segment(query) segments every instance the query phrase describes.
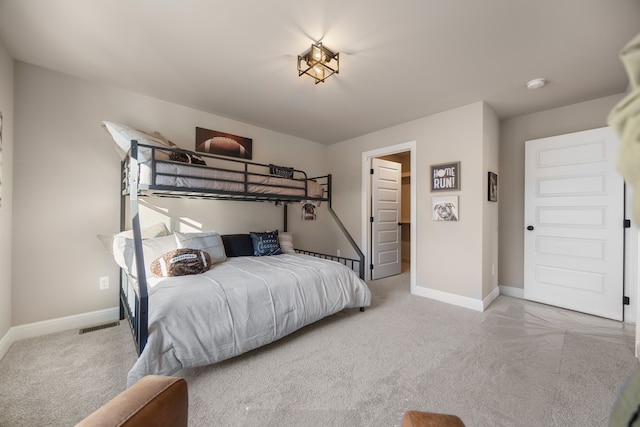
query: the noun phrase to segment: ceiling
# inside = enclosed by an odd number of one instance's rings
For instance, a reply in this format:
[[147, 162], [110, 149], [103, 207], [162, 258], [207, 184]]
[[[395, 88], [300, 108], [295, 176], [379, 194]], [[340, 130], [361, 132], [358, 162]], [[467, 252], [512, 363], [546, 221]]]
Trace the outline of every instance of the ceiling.
[[[315, 0], [0, 0], [0, 37], [14, 59], [103, 84], [107, 84], [325, 144], [331, 144], [484, 99], [501, 119], [624, 92], [629, 83], [617, 53], [640, 29], [640, 0]], [[340, 53], [340, 73], [317, 86], [309, 76], [297, 76], [296, 57], [316, 41], [321, 41], [329, 48]], [[525, 82], [543, 76], [549, 83], [539, 90], [526, 90]]]

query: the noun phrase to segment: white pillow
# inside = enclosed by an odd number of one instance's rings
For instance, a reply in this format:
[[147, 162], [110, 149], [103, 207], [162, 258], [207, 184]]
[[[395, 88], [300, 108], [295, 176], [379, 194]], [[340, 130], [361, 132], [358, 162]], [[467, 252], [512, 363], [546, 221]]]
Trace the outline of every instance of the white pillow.
[[[158, 223], [141, 230], [143, 241], [143, 255], [147, 273], [150, 273], [150, 266], [151, 262], [166, 252], [176, 249], [175, 236], [169, 234], [167, 227], [162, 223]], [[125, 272], [133, 276], [137, 276], [137, 269], [135, 261], [135, 250], [132, 230], [128, 230], [114, 235], [97, 235], [109, 250], [109, 241], [111, 251], [115, 261]]]
[[292, 234], [287, 232], [279, 232], [278, 236], [279, 238], [279, 243], [282, 253], [287, 254], [295, 254]]
[[[166, 253], [178, 249], [176, 239], [174, 235], [170, 235], [161, 237], [145, 239], [142, 240], [143, 252], [145, 271], [147, 277], [153, 277], [153, 273], [151, 269], [151, 265], [155, 259], [162, 257], [161, 256]], [[135, 262], [135, 254], [132, 258], [133, 263], [129, 271], [132, 271], [132, 276], [137, 277], [137, 268]], [[133, 240], [130, 240], [132, 248], [133, 248]]]
[[[113, 254], [114, 252], [114, 243], [115, 239], [133, 239], [133, 230], [127, 230], [116, 234], [98, 234], [97, 237], [103, 244], [108, 251]], [[158, 223], [141, 229], [141, 234], [143, 239], [148, 238], [159, 237], [169, 235], [169, 231], [164, 223]]]
[[184, 233], [176, 232], [175, 237], [178, 248], [193, 249], [206, 251], [210, 256], [212, 265], [218, 263], [223, 262], [227, 259], [226, 254], [221, 236], [216, 231], [211, 231], [207, 232], [200, 232]]
[[[145, 270], [147, 277], [152, 277], [151, 265], [153, 261], [167, 252], [177, 249], [175, 236], [169, 235], [160, 237], [143, 239], [142, 241]], [[135, 255], [134, 240], [126, 238], [114, 239], [114, 258], [116, 262], [127, 273], [134, 277], [137, 277], [137, 268]], [[116, 241], [118, 246], [116, 251]]]
[[[149, 133], [134, 129], [122, 124], [104, 121], [103, 124], [116, 143], [116, 150], [123, 160], [125, 156], [129, 151], [131, 146], [131, 140], [136, 140], [140, 143], [163, 148], [179, 148], [174, 144], [158, 133]], [[151, 149], [140, 149], [138, 153], [138, 161], [142, 162], [151, 160]], [[156, 159], [169, 160], [169, 153], [156, 150]]]

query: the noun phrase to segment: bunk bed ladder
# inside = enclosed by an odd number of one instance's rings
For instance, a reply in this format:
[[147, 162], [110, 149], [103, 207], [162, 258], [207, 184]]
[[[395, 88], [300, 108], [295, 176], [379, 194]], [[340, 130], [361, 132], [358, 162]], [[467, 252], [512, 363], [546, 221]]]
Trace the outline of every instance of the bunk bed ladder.
[[[365, 280], [365, 256], [332, 207], [332, 178], [331, 174], [326, 175], [327, 182], [328, 206], [328, 210], [336, 223], [358, 256], [358, 260], [336, 256], [329, 256], [311, 251], [299, 250], [300, 252], [315, 256], [322, 258], [335, 260], [346, 265], [348, 261], [358, 262], [358, 271], [359, 277], [363, 280]], [[288, 211], [286, 203], [284, 207], [283, 231], [287, 232], [288, 226]]]
[[328, 176], [328, 187], [329, 195], [328, 210], [343, 233], [357, 254], [360, 260], [359, 265], [359, 277], [363, 280], [365, 280], [365, 258], [364, 254], [356, 243], [355, 241], [332, 208], [332, 199], [331, 195], [332, 187], [332, 177], [330, 173]]

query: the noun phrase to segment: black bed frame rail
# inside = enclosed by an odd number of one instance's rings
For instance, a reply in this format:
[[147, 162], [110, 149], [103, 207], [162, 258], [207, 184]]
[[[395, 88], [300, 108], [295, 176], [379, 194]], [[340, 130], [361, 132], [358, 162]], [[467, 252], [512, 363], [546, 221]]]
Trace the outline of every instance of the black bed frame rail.
[[[124, 159], [121, 165], [123, 178], [121, 196], [121, 211], [120, 216], [121, 230], [125, 229], [126, 216], [125, 201], [127, 194], [129, 195], [131, 221], [134, 240], [134, 248], [137, 273], [137, 283], [131, 283], [134, 279], [121, 273], [120, 278], [120, 319], [123, 320], [126, 312], [132, 334], [135, 342], [138, 355], [140, 355], [146, 345], [148, 337], [148, 289], [144, 264], [138, 201], [138, 191], [127, 192], [124, 188], [139, 188], [138, 163], [138, 146], [137, 141], [133, 141], [129, 156]], [[133, 309], [130, 304], [132, 298], [129, 292], [133, 292]], [[127, 173], [127, 163], [129, 163], [130, 169]], [[123, 289], [126, 282], [127, 292]]]
[[[333, 210], [331, 203], [332, 182], [331, 175], [309, 178], [304, 171], [293, 170], [305, 177], [297, 179], [305, 182], [305, 196], [287, 196], [245, 192], [220, 192], [208, 189], [190, 189], [186, 191], [177, 187], [150, 185], [148, 191], [141, 192], [139, 186], [138, 152], [140, 147], [151, 149], [152, 177], [155, 184], [155, 150], [185, 152], [185, 150], [159, 148], [142, 144], [132, 139], [130, 153], [121, 164], [122, 175], [120, 225], [120, 230], [125, 230], [126, 222], [126, 198], [129, 197], [131, 222], [134, 239], [134, 247], [138, 277], [136, 283], [132, 283], [132, 279], [121, 271], [120, 278], [120, 319], [127, 317], [136, 346], [138, 356], [144, 350], [148, 337], [148, 290], [144, 263], [138, 201], [139, 196], [150, 196], [231, 200], [266, 201], [279, 203], [296, 202], [307, 200], [328, 201], [328, 210], [360, 259], [354, 259], [324, 254], [316, 252], [296, 249], [296, 252], [339, 262], [355, 271], [355, 264], [358, 264], [358, 272], [361, 279], [365, 278], [365, 256]], [[254, 175], [273, 176], [248, 171], [249, 165], [268, 168], [272, 165], [262, 164], [212, 155], [198, 153], [199, 156], [244, 164], [244, 188], [248, 191], [248, 176]], [[308, 179], [316, 180], [323, 188], [323, 197], [307, 197], [308, 191], [306, 183]], [[284, 230], [287, 230], [287, 209], [284, 205]], [[238, 173], [238, 170], [215, 168], [213, 169]], [[301, 189], [298, 187], [282, 186], [275, 187]], [[133, 292], [133, 307], [131, 307], [131, 296], [129, 292]], [[126, 281], [127, 291], [123, 290]]]
[[[186, 153], [184, 149], [157, 147], [132, 141], [131, 148], [131, 154], [125, 158], [123, 165], [132, 159], [135, 145], [137, 154], [141, 148], [148, 149], [150, 154], [151, 184], [146, 185], [144, 190], [139, 190], [139, 195], [151, 195], [165, 197], [242, 200], [250, 201], [289, 202], [298, 202], [303, 200], [330, 201], [326, 183], [318, 182], [323, 188], [323, 196], [309, 196], [308, 181], [317, 179], [309, 179], [305, 171], [290, 168], [293, 175], [289, 180], [299, 182], [304, 186], [255, 182], [251, 182], [249, 177], [279, 177], [270, 173], [270, 169], [276, 165], [265, 164], [206, 153], [197, 153], [198, 157], [215, 161], [218, 166], [203, 165], [156, 159], [158, 153], [163, 153], [169, 155], [173, 153]], [[243, 187], [244, 191], [236, 191], [205, 188], [190, 188], [186, 191], [180, 187], [157, 184], [159, 176], [190, 178], [197, 179], [207, 182], [215, 182], [237, 184]], [[202, 170], [228, 173], [236, 176], [224, 178], [207, 176], [158, 172], [157, 164], [174, 164], [187, 165], [194, 170]], [[302, 195], [275, 195], [248, 191], [252, 185], [277, 189], [304, 191]], [[122, 168], [122, 193], [127, 194], [131, 193], [130, 184], [132, 175], [140, 172]], [[230, 167], [237, 164], [236, 170]], [[225, 167], [219, 166], [221, 162]]]
[[[300, 249], [295, 248], [295, 252], [312, 256], [323, 259], [335, 261], [340, 263], [350, 268], [355, 271], [359, 271], [359, 265], [361, 262], [360, 260], [352, 258], [348, 258], [335, 255], [331, 255], [312, 251]], [[358, 268], [358, 270], [355, 269]]]
[[[127, 318], [129, 322], [130, 329], [135, 342], [138, 355], [142, 352], [146, 344], [148, 336], [148, 296], [146, 286], [143, 292], [139, 294], [134, 287], [129, 288], [129, 282], [131, 279], [127, 277], [121, 277], [126, 273], [121, 273], [120, 282], [121, 280], [120, 295], [120, 320]], [[128, 288], [126, 293], [124, 289], [125, 283]], [[132, 299], [129, 292], [133, 292]], [[133, 307], [130, 306], [133, 299]]]

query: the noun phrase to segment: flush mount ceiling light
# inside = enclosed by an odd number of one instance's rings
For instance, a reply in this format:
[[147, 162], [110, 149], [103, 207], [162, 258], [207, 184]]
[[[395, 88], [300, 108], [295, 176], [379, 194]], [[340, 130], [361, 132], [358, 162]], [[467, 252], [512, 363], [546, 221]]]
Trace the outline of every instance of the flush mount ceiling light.
[[527, 82], [526, 87], [531, 90], [536, 89], [543, 87], [546, 83], [546, 79], [544, 78], [536, 78]]
[[321, 42], [312, 45], [310, 49], [298, 56], [298, 64], [297, 66], [300, 77], [304, 74], [314, 78], [316, 84], [323, 82], [330, 76], [339, 72], [339, 53], [335, 53], [323, 46]]

